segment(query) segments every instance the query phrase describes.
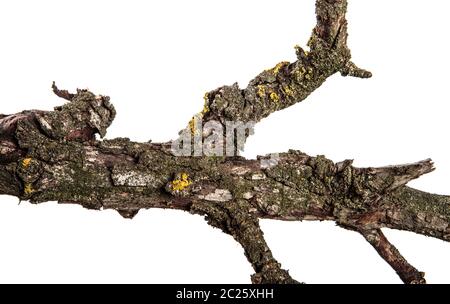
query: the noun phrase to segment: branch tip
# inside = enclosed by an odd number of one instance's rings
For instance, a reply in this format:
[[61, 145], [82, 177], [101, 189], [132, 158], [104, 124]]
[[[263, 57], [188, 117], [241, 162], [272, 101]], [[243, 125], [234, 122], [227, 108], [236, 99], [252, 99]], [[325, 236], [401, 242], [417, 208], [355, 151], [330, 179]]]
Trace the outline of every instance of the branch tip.
[[361, 68], [357, 67], [356, 64], [351, 61], [348, 61], [346, 65], [340, 71], [342, 76], [347, 77], [347, 76], [365, 79], [371, 78], [373, 76], [371, 72]]
[[75, 94], [73, 94], [66, 90], [60, 90], [57, 86], [54, 80], [52, 84], [52, 89], [55, 95], [56, 95], [61, 98], [65, 99], [69, 101], [72, 101], [75, 96]]

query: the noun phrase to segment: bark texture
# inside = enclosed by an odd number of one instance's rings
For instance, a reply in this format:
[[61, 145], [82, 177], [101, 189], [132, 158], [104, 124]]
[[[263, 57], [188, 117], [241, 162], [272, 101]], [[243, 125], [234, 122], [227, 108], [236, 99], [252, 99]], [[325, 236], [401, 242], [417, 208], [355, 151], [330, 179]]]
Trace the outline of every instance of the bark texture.
[[[255, 272], [251, 279], [253, 283], [297, 283], [272, 255], [258, 223], [259, 218], [289, 221], [318, 220], [330, 220], [345, 228], [360, 233], [393, 268], [405, 283], [425, 283], [424, 274], [409, 264], [380, 231], [385, 227], [409, 231], [450, 242], [450, 197], [426, 193], [407, 187], [409, 181], [433, 170], [432, 161], [426, 160], [412, 164], [379, 168], [355, 168], [350, 160], [334, 163], [323, 156], [312, 157], [298, 151], [283, 153], [275, 164], [268, 155], [251, 161], [240, 157], [178, 157], [172, 154], [171, 143], [135, 143], [126, 138], [97, 140], [95, 135], [104, 136], [115, 115], [114, 109], [107, 96], [97, 96], [86, 90], [79, 90], [74, 94], [59, 89], [53, 84], [54, 93], [69, 101], [53, 111], [26, 111], [12, 115], [0, 115], [0, 194], [12, 195], [34, 203], [53, 201], [76, 204], [91, 209], [114, 209], [127, 219], [135, 216], [140, 209], [157, 208], [177, 209], [204, 216], [209, 224], [232, 236], [242, 247]], [[291, 63], [281, 63], [273, 69], [262, 72], [243, 91], [235, 85], [220, 88], [205, 95], [205, 109], [199, 114], [205, 122], [215, 119], [223, 123], [227, 120], [258, 121], [274, 112], [288, 107], [304, 99], [333, 74], [340, 72], [344, 75], [368, 78], [370, 73], [357, 67], [350, 60], [350, 52], [347, 46], [347, 23], [345, 16], [347, 0], [316, 0], [317, 24], [309, 41], [310, 53], [297, 46], [298, 61]]]

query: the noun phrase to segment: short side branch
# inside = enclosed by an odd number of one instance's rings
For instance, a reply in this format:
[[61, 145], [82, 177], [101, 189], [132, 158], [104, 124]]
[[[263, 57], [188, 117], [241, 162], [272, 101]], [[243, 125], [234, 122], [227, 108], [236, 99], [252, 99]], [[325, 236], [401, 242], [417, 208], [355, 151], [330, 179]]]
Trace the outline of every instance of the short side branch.
[[376, 229], [368, 230], [361, 229], [357, 231], [375, 248], [375, 249], [379, 254], [396, 272], [401, 279], [405, 284], [426, 284], [425, 273], [419, 271], [414, 267], [405, 259], [394, 245], [390, 243], [380, 229]]
[[264, 234], [260, 227], [258, 218], [250, 211], [246, 202], [232, 201], [225, 206], [218, 204], [211, 204], [211, 202], [201, 202], [193, 205], [192, 210], [193, 212], [206, 215], [206, 219], [211, 226], [221, 229], [225, 233], [231, 235], [243, 247], [245, 254], [255, 271], [251, 278], [253, 284], [297, 284], [298, 282], [291, 277], [287, 271], [281, 268], [281, 264], [274, 258], [271, 251], [264, 238]]
[[55, 95], [66, 100], [71, 101], [73, 100], [76, 95], [71, 93], [67, 90], [62, 90], [58, 88], [55, 82], [53, 82], [52, 85], [52, 89]]
[[342, 76], [347, 76], [366, 79], [372, 77], [372, 73], [371, 72], [361, 68], [357, 67], [352, 61], [348, 61], [346, 65], [342, 68], [341, 73]]

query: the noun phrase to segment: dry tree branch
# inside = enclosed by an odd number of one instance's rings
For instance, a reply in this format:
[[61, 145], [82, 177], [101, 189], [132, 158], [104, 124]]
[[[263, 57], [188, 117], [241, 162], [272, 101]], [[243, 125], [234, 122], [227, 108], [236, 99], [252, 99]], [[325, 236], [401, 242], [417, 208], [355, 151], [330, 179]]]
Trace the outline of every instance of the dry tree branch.
[[396, 272], [404, 283], [418, 283], [422, 284], [426, 283], [423, 272], [419, 272], [416, 268], [409, 264], [406, 260], [395, 247], [389, 242], [380, 229], [371, 229], [367, 230], [361, 230], [359, 231], [365, 238], [374, 248], [379, 254]]
[[[271, 163], [266, 156], [253, 161], [238, 157], [177, 157], [172, 152], [172, 143], [136, 143], [124, 138], [108, 140], [96, 140], [95, 133], [104, 136], [115, 115], [115, 111], [107, 96], [97, 96], [86, 90], [79, 90], [74, 94], [59, 89], [53, 84], [54, 93], [70, 102], [52, 111], [25, 111], [17, 114], [0, 116], [0, 194], [8, 194], [33, 203], [54, 202], [78, 204], [90, 209], [114, 209], [127, 218], [132, 218], [141, 209], [155, 208], [178, 209], [205, 216], [209, 224], [234, 237], [241, 244], [256, 273], [252, 277], [252, 283], [296, 283], [272, 255], [258, 223], [259, 219], [268, 219], [288, 221], [319, 220], [332, 220], [342, 227], [359, 232], [394, 269], [405, 283], [425, 283], [424, 275], [409, 264], [380, 231], [385, 227], [409, 231], [450, 242], [450, 197], [422, 192], [405, 186], [409, 181], [434, 170], [432, 162], [427, 160], [413, 164], [380, 168], [354, 168], [350, 160], [334, 163], [322, 156], [311, 157], [298, 151], [290, 151], [281, 155], [276, 163]], [[330, 76], [338, 72], [344, 75], [367, 78], [372, 74], [352, 64], [347, 42], [346, 0], [316, 0], [317, 24], [309, 41], [310, 53], [297, 46], [298, 61], [291, 63], [280, 63], [273, 69], [260, 73], [243, 91], [236, 85], [220, 88], [205, 95], [205, 108], [200, 115], [204, 123], [214, 120], [223, 123], [228, 120], [247, 122], [260, 120], [274, 112], [283, 109], [303, 100]]]

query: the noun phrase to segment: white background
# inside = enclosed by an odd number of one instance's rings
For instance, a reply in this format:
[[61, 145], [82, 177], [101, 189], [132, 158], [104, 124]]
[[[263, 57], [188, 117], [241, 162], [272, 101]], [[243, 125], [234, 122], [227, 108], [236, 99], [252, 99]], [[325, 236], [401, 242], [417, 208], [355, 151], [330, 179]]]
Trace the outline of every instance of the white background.
[[[242, 1], [235, 0], [103, 1], [0, 1], [0, 113], [12, 113], [31, 108], [48, 109], [63, 103], [49, 91], [53, 79], [60, 87], [72, 90], [86, 87], [99, 94], [110, 95], [119, 113], [107, 137], [128, 136], [137, 141], [165, 141], [175, 138], [193, 114], [202, 109], [204, 92], [238, 81], [242, 87], [261, 71], [283, 60], [295, 61], [294, 44], [305, 45], [315, 21], [314, 0]], [[436, 171], [412, 183], [418, 189], [450, 195], [449, 97], [448, 74], [450, 70], [448, 33], [450, 1], [379, 0], [350, 1], [349, 14], [349, 41], [356, 63], [374, 72], [374, 79], [364, 80], [334, 76], [304, 102], [289, 109], [272, 115], [256, 126], [256, 135], [248, 139], [246, 157], [297, 148], [312, 155], [323, 154], [336, 161], [354, 157], [356, 166], [376, 166], [410, 162], [432, 157], [437, 167]], [[247, 283], [252, 272], [238, 244], [218, 230], [210, 228], [200, 217], [179, 212], [155, 210], [143, 211], [132, 221], [123, 219], [114, 211], [97, 212], [85, 210], [80, 207], [50, 203], [34, 206], [11, 197], [0, 196], [0, 282], [46, 282], [101, 283], [115, 282], [184, 283]], [[263, 221], [262, 225], [274, 254], [296, 279], [311, 283], [400, 283], [392, 270], [359, 235], [339, 228], [332, 223], [291, 223]], [[450, 282], [450, 244], [410, 233], [386, 230], [386, 234], [413, 265], [426, 272], [430, 283]]]

